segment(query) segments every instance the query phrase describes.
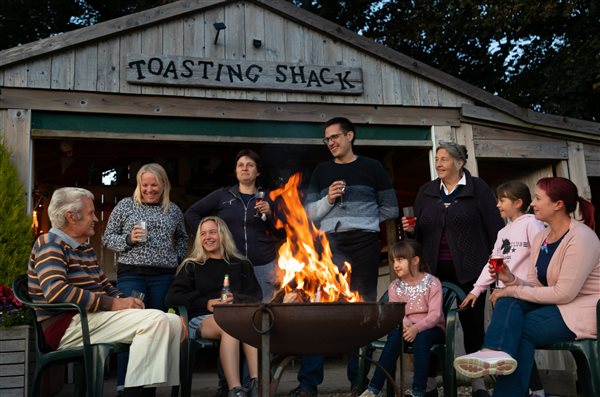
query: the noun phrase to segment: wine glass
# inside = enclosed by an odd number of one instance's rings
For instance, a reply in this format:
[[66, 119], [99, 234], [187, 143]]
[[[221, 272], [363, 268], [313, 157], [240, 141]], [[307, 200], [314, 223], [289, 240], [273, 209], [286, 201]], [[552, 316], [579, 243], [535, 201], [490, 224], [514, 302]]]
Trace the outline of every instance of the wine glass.
[[489, 263], [493, 266], [495, 274], [495, 288], [500, 288], [499, 285], [499, 278], [498, 273], [501, 271], [505, 264], [504, 263], [504, 258], [502, 254], [498, 252], [496, 252], [491, 255], [489, 259]]
[[[260, 188], [261, 187], [257, 188], [257, 192], [255, 194], [255, 201], [256, 205], [257, 205], [263, 201], [265, 197], [265, 191]], [[257, 208], [254, 217], [262, 217], [263, 214], [260, 213]]]
[[343, 209], [344, 208], [346, 208], [346, 206], [343, 201], [343, 196], [345, 193], [346, 185], [346, 181], [342, 179], [342, 180], [338, 181], [341, 182], [343, 184], [342, 191], [342, 196], [340, 196], [340, 200], [338, 206]]

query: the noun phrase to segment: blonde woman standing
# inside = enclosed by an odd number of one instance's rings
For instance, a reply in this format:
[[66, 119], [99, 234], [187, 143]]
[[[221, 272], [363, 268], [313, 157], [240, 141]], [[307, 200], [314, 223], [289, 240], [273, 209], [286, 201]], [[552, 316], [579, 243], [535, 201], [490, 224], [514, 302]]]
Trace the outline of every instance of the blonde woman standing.
[[[149, 163], [142, 166], [136, 175], [137, 185], [132, 196], [123, 199], [115, 207], [110, 215], [106, 229], [102, 239], [103, 245], [117, 253], [117, 287], [125, 296], [130, 296], [132, 291], [142, 292], [145, 296], [144, 301], [145, 307], [155, 309], [164, 310], [164, 298], [174, 278], [177, 266], [185, 256], [188, 238], [185, 228], [183, 214], [179, 207], [170, 201], [170, 182], [163, 167], [155, 163]], [[120, 392], [125, 379], [126, 353], [121, 353], [118, 359], [117, 391]], [[145, 229], [141, 226], [145, 222]]]

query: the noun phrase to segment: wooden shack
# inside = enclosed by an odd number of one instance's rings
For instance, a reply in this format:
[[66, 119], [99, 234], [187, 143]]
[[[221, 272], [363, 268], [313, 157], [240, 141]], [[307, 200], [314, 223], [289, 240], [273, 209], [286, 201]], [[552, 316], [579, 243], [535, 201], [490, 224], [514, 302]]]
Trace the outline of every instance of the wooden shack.
[[[467, 168], [493, 186], [510, 179], [520, 179], [532, 186], [539, 177], [555, 175], [568, 177], [576, 183], [582, 196], [590, 198], [600, 207], [600, 123], [532, 112], [281, 0], [184, 0], [2, 51], [0, 55], [0, 132], [11, 149], [28, 196], [29, 209], [38, 211], [39, 232], [49, 229], [43, 213], [50, 194], [56, 187], [72, 185], [84, 187], [96, 193], [101, 232], [114, 203], [133, 192], [138, 166], [154, 160], [166, 166], [173, 188], [172, 199], [184, 209], [213, 188], [233, 183], [233, 158], [238, 150], [247, 146], [259, 152], [265, 161], [264, 185], [271, 187], [298, 170], [308, 176], [315, 164], [331, 156], [321, 142], [323, 122], [334, 116], [346, 116], [357, 124], [356, 152], [380, 159], [390, 173], [401, 205], [411, 205], [418, 187], [435, 175], [432, 150], [440, 139], [466, 144], [470, 154]], [[100, 247], [98, 236], [94, 242], [106, 272], [114, 277], [114, 254]], [[385, 238], [390, 241], [397, 239], [395, 225], [389, 224]]]

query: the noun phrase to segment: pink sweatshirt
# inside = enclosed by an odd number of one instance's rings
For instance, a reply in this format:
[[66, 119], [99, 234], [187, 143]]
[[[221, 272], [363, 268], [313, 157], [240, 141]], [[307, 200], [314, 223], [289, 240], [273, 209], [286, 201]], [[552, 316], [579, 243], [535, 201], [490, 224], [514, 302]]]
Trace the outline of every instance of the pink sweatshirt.
[[548, 287], [543, 286], [537, 278], [537, 271], [536, 264], [542, 243], [550, 232], [549, 228], [537, 236], [532, 247], [532, 252], [527, 281], [517, 277], [505, 290], [508, 295], [527, 301], [542, 304], [556, 304], [568, 328], [576, 334], [577, 339], [597, 339], [596, 308], [597, 302], [600, 298], [600, 241], [594, 232], [584, 224], [576, 220], [572, 220], [569, 231], [564, 237], [552, 257], [547, 272]]
[[441, 283], [439, 279], [428, 273], [424, 273], [424, 277], [419, 281], [415, 283], [408, 283], [398, 279], [392, 281], [388, 289], [389, 302], [405, 302], [405, 316], [403, 320], [404, 325], [417, 325], [419, 332], [436, 326], [445, 331], [445, 320], [442, 308], [442, 300], [443, 296]]
[[[527, 277], [531, 248], [535, 236], [545, 228], [544, 224], [538, 220], [531, 214], [524, 214], [508, 224], [498, 232], [497, 238], [493, 248], [493, 253], [501, 253], [505, 259], [505, 263], [515, 276], [524, 279]], [[490, 275], [487, 263], [470, 293], [477, 297], [483, 292], [496, 280]], [[503, 286], [502, 282], [498, 283]]]

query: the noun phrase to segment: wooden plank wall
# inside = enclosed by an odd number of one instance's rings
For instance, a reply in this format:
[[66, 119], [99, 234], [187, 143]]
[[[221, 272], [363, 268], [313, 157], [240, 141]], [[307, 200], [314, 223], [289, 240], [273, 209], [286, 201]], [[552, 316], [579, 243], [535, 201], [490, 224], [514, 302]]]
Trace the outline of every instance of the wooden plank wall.
[[[210, 9], [156, 25], [148, 25], [124, 35], [91, 42], [86, 45], [40, 57], [7, 67], [0, 71], [0, 86], [125, 93], [220, 98], [259, 101], [349, 103], [390, 105], [459, 107], [464, 103], [473, 103], [470, 99], [445, 89], [347, 45], [251, 3], [241, 2]], [[126, 80], [126, 58], [128, 53], [139, 53], [163, 55], [177, 55], [228, 59], [300, 62], [305, 64], [342, 65], [363, 68], [364, 91], [362, 95], [348, 96], [239, 90], [209, 90], [202, 88], [181, 88], [129, 85]], [[224, 22], [227, 27], [220, 35], [218, 42], [214, 44], [215, 35], [214, 22]], [[253, 45], [254, 38], [262, 41], [262, 46], [256, 50]]]
[[583, 145], [584, 150], [584, 154], [587, 173], [588, 177], [600, 177], [600, 148], [592, 145], [586, 144]]

